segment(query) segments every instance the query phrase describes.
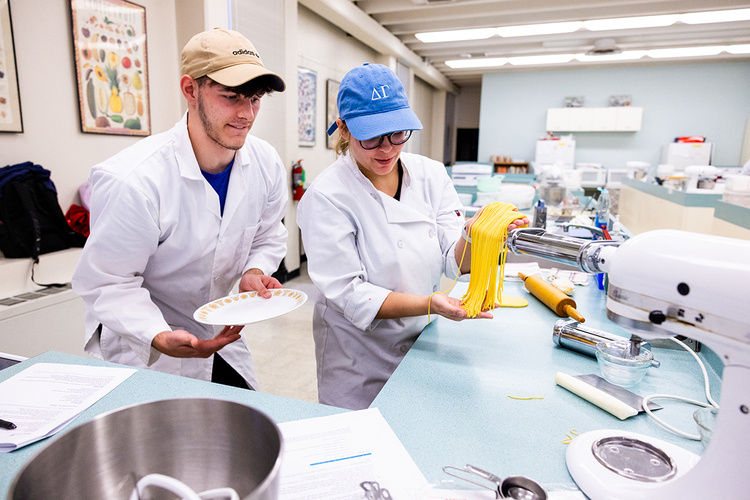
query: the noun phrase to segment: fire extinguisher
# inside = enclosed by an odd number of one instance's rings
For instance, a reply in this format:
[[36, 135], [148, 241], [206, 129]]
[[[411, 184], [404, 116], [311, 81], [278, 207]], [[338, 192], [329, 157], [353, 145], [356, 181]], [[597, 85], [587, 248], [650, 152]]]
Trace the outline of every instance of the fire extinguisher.
[[304, 193], [305, 172], [301, 164], [302, 160], [301, 159], [293, 164], [292, 173], [292, 188], [293, 200], [299, 201]]

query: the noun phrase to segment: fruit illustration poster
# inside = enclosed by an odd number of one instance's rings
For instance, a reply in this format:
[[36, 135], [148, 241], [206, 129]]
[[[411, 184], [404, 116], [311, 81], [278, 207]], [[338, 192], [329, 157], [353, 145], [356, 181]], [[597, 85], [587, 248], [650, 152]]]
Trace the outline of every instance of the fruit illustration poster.
[[75, 54], [82, 132], [94, 133], [144, 136], [150, 134], [150, 106], [149, 99], [145, 8], [123, 0], [71, 0], [74, 48]]
[[0, 132], [23, 132], [20, 103], [20, 97], [15, 62], [15, 57], [12, 28], [10, 16], [10, 6], [8, 0], [0, 0]]

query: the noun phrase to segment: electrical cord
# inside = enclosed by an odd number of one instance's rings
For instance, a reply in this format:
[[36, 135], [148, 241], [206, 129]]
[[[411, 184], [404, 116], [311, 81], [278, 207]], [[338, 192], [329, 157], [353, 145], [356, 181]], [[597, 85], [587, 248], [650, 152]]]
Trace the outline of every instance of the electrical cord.
[[652, 411], [648, 406], [649, 402], [654, 399], [670, 399], [684, 402], [702, 407], [719, 409], [719, 405], [712, 399], [710, 392], [710, 385], [708, 375], [704, 365], [696, 353], [685, 344], [675, 338], [669, 338], [673, 341], [689, 352], [693, 356], [700, 366], [704, 379], [704, 387], [708, 404], [706, 403], [685, 397], [665, 394], [653, 394], [643, 398], [642, 407], [647, 414], [660, 425], [672, 432], [683, 437], [693, 440], [701, 440], [700, 435], [689, 434], [678, 429], [668, 424], [661, 419], [655, 416]]

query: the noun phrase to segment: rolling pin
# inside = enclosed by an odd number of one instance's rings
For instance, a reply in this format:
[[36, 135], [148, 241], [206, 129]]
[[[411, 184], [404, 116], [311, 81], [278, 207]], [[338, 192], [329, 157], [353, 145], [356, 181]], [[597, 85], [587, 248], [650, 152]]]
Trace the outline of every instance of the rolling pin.
[[575, 301], [537, 275], [528, 276], [519, 272], [518, 275], [524, 282], [526, 289], [556, 313], [559, 317], [570, 317], [582, 323], [585, 322], [585, 318], [575, 309], [576, 305]]

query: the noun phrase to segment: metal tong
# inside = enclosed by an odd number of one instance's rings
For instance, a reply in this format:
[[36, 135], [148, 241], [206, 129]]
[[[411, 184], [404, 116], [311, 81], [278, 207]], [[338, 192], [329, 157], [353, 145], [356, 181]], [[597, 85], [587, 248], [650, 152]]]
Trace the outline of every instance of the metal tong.
[[[503, 479], [489, 472], [483, 470], [468, 464], [463, 468], [448, 466], [443, 467], [443, 471], [450, 476], [463, 480], [489, 490], [494, 491], [497, 499], [506, 498], [521, 500], [547, 500], [548, 497], [546, 491], [536, 482], [528, 478], [521, 476], [513, 476]], [[449, 472], [449, 470], [478, 476], [484, 479], [495, 483], [496, 488], [490, 488], [461, 475]]]

